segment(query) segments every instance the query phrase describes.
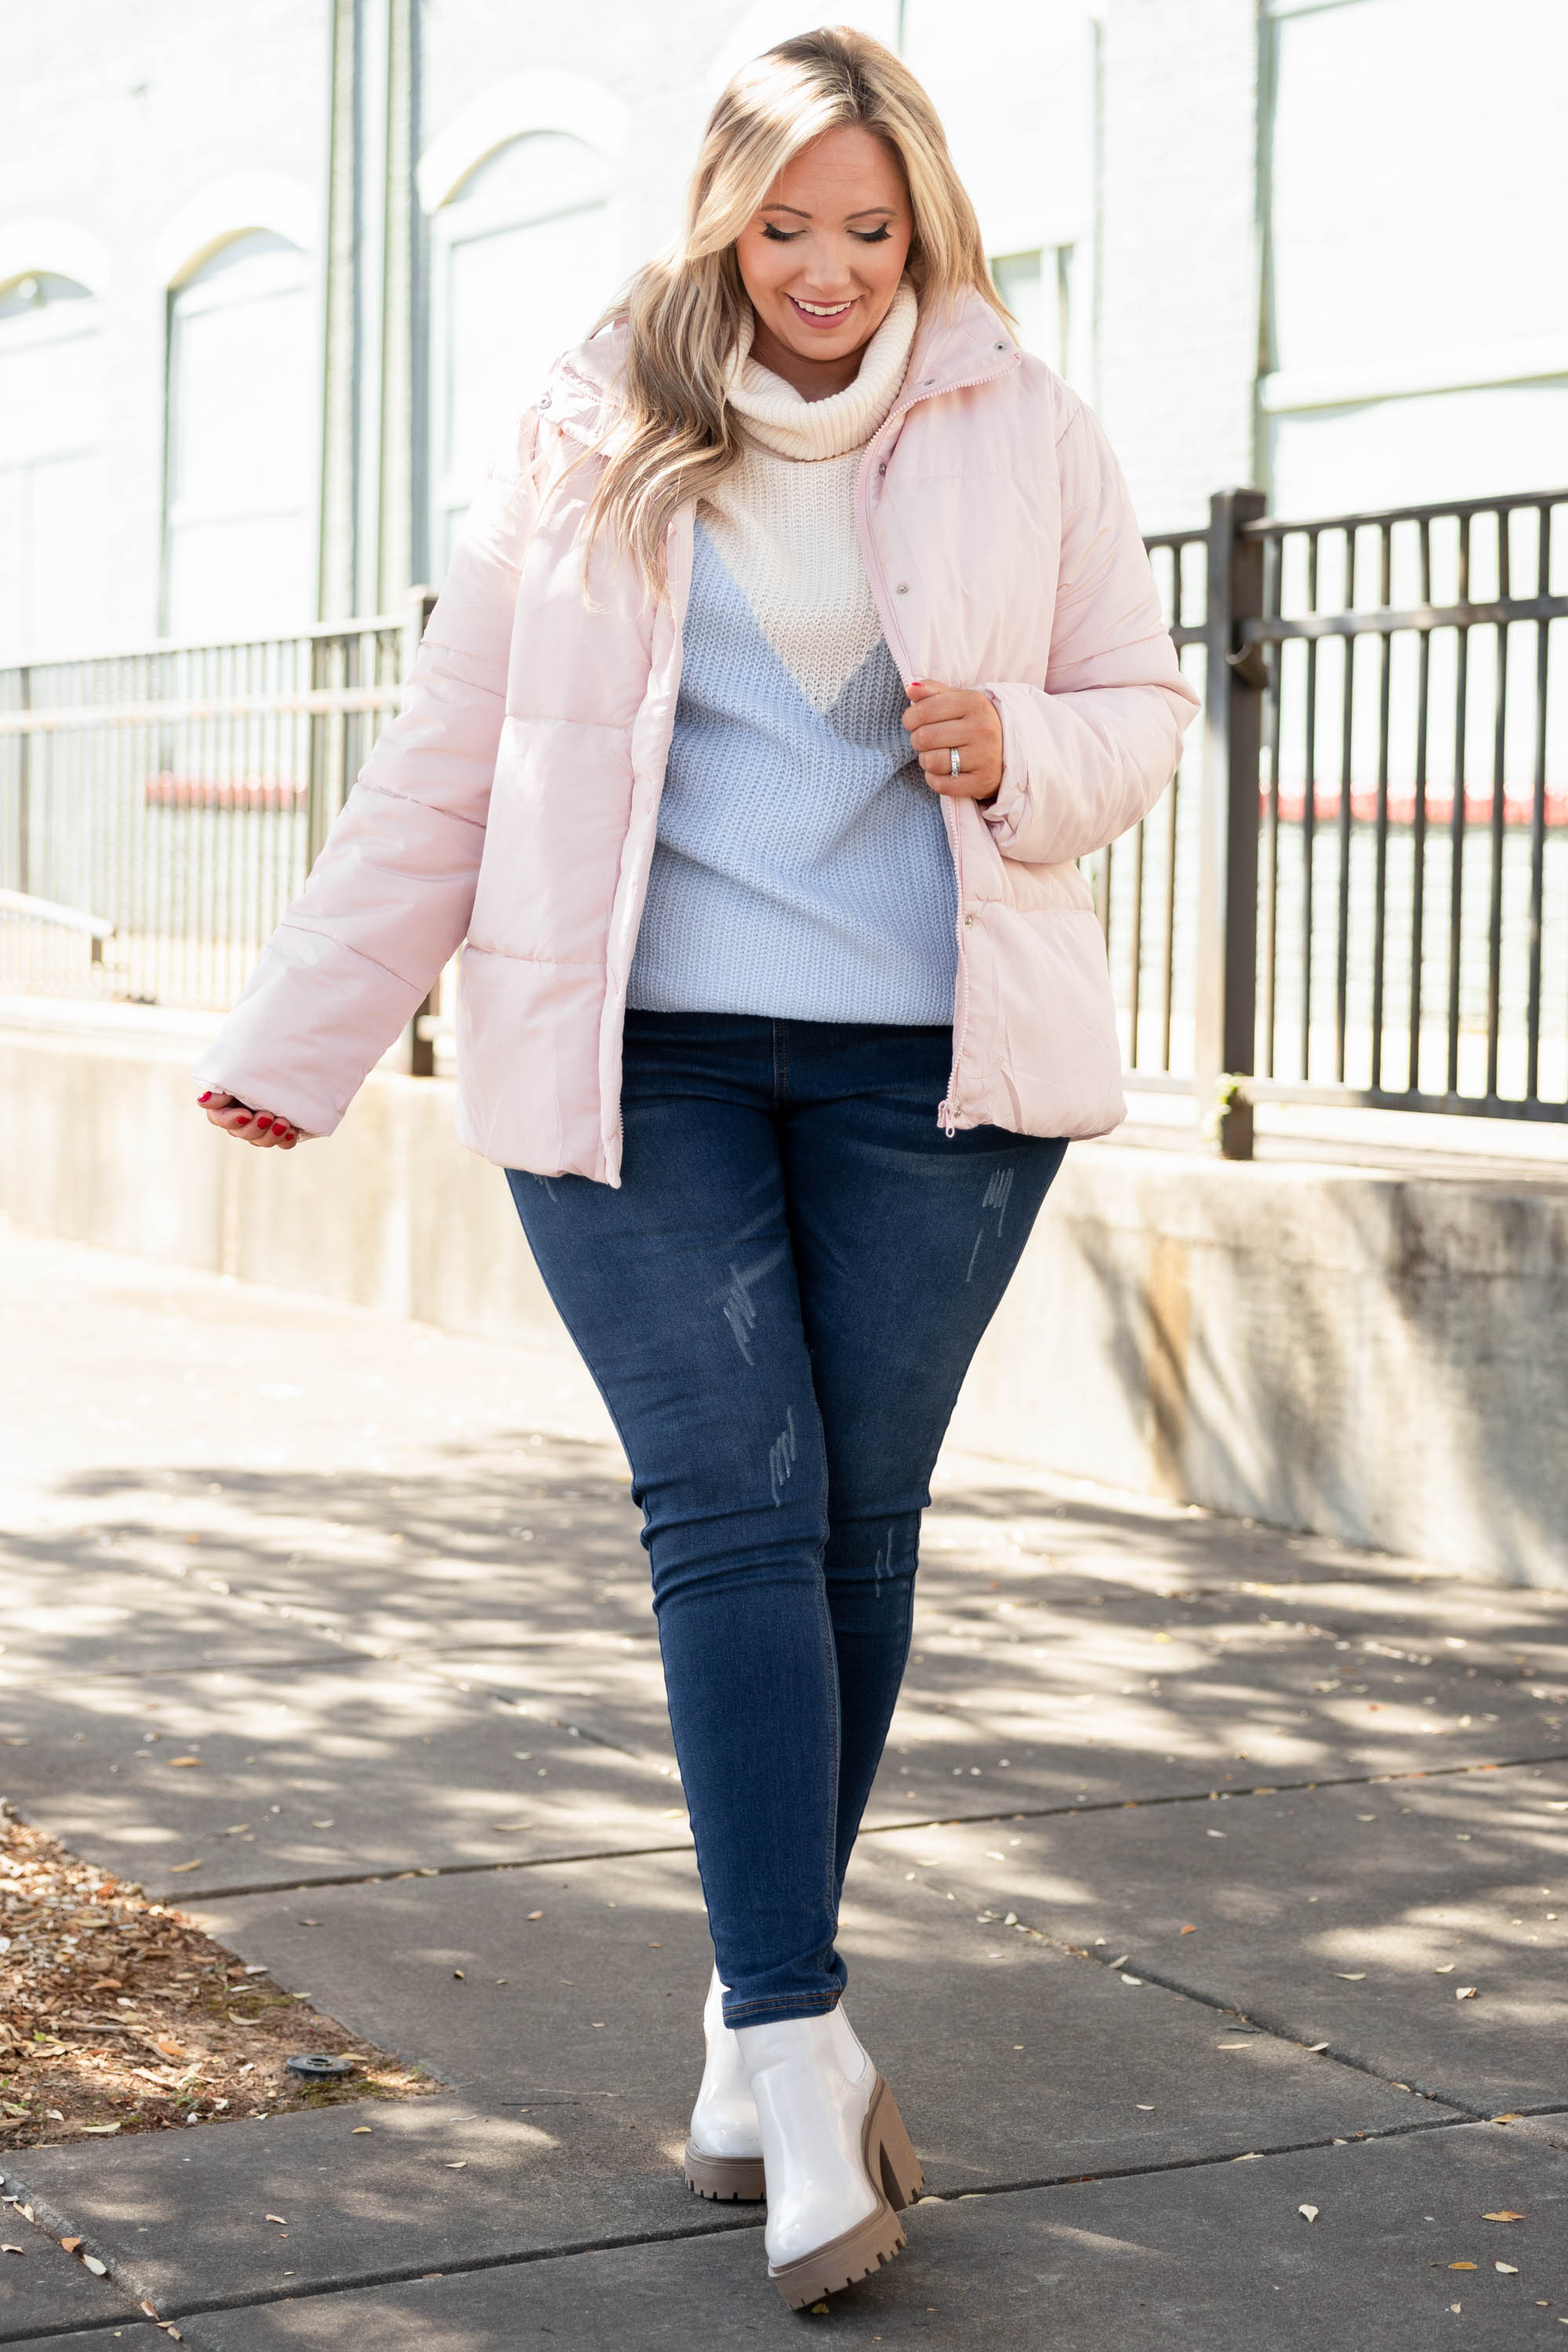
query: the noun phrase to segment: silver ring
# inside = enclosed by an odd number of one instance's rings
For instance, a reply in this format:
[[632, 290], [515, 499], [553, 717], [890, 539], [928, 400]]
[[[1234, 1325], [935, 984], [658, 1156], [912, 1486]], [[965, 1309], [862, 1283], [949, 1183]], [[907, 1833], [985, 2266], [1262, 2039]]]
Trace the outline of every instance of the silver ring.
[[961, 774], [961, 756], [958, 749], [952, 749], [950, 752], [950, 777], [956, 778]]

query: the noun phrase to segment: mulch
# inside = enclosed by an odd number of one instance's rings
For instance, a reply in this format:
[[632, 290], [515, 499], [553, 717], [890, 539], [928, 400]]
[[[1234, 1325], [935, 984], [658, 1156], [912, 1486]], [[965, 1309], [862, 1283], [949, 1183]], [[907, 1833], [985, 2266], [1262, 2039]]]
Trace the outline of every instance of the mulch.
[[[354, 2101], [427, 2096], [442, 2087], [426, 2074], [353, 2036], [215, 1942], [177, 1908], [147, 1899], [141, 1889], [79, 1859], [54, 1839], [0, 1807], [0, 2162], [8, 2149], [243, 2118]], [[286, 2072], [288, 2057], [314, 2053], [353, 2061], [352, 2076], [312, 2084]]]

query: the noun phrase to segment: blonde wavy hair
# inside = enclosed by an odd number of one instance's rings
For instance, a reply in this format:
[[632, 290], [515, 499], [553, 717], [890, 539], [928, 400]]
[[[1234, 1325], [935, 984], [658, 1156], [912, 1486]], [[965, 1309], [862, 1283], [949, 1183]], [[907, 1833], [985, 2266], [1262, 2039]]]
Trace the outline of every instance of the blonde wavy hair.
[[991, 280], [974, 208], [953, 166], [938, 114], [922, 87], [891, 50], [854, 29], [836, 26], [785, 40], [741, 68], [720, 96], [710, 118], [689, 192], [684, 234], [672, 248], [643, 267], [597, 324], [629, 330], [618, 413], [596, 446], [607, 458], [585, 522], [584, 568], [601, 531], [629, 551], [651, 593], [661, 593], [665, 531], [676, 508], [710, 493], [742, 456], [742, 436], [726, 397], [726, 383], [748, 307], [734, 244], [790, 160], [829, 130], [859, 124], [885, 142], [903, 168], [914, 223], [908, 268], [923, 312], [973, 289], [1004, 318], [1009, 316]]

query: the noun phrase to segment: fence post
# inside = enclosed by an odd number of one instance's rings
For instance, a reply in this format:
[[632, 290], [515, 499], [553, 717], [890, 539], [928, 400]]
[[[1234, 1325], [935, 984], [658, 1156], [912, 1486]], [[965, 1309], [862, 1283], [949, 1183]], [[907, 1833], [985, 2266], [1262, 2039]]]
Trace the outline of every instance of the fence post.
[[[430, 1026], [438, 1015], [440, 982], [439, 978], [415, 1013], [409, 1031], [409, 1074], [432, 1077], [436, 1073], [436, 1048]], [[408, 591], [400, 646], [401, 684], [407, 680], [436, 601], [434, 590], [421, 584]]]
[[1194, 1074], [1200, 1122], [1205, 1130], [1216, 1116], [1220, 1152], [1226, 1158], [1252, 1158], [1252, 1113], [1246, 1089], [1227, 1083], [1252, 1074], [1255, 1061], [1260, 758], [1263, 667], [1256, 649], [1244, 646], [1239, 625], [1263, 612], [1263, 543], [1238, 536], [1240, 526], [1261, 518], [1266, 502], [1260, 490], [1243, 488], [1216, 493], [1211, 498], [1207, 566], [1206, 671], [1194, 1006]]
[[[17, 736], [17, 889], [25, 896], [32, 891], [31, 821], [32, 778], [30, 752], [31, 735], [25, 731]], [[25, 713], [32, 708], [32, 668], [24, 665], [18, 671], [18, 709]]]

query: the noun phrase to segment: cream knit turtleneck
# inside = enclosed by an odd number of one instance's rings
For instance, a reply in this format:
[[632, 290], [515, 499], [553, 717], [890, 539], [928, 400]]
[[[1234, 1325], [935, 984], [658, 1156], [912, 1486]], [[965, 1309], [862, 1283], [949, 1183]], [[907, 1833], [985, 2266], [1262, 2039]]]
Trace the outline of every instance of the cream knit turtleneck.
[[889, 311], [866, 346], [856, 379], [841, 392], [813, 402], [752, 359], [755, 319], [748, 310], [731, 375], [729, 404], [745, 419], [751, 438], [784, 457], [810, 461], [836, 458], [861, 449], [888, 415], [902, 384], [917, 320], [919, 301], [908, 278], [900, 281]]
[[749, 311], [731, 375], [730, 403], [744, 421], [748, 445], [742, 460], [701, 509], [701, 520], [728, 569], [744, 592], [763, 632], [817, 709], [826, 709], [882, 634], [865, 577], [855, 529], [854, 499], [861, 451], [888, 415], [903, 383], [919, 309], [913, 287], [903, 280], [884, 320], [867, 346], [856, 381], [840, 393], [813, 403], [751, 359], [752, 322]]

